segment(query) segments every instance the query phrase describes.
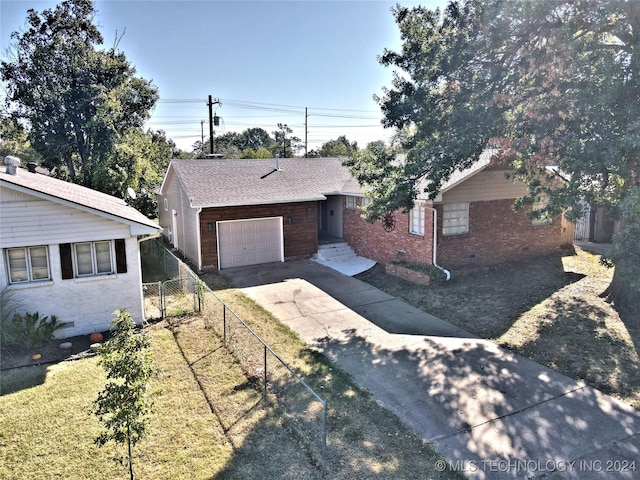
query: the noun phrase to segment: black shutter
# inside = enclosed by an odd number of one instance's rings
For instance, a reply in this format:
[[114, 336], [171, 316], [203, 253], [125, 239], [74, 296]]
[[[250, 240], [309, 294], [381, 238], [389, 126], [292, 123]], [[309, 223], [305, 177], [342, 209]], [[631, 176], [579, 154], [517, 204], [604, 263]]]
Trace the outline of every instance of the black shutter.
[[127, 273], [127, 265], [126, 256], [125, 239], [116, 239], [115, 242], [116, 261], [116, 265], [117, 273]]
[[61, 264], [61, 269], [62, 279], [74, 279], [73, 268], [72, 255], [71, 244], [67, 243], [65, 244], [61, 244], [59, 245]]

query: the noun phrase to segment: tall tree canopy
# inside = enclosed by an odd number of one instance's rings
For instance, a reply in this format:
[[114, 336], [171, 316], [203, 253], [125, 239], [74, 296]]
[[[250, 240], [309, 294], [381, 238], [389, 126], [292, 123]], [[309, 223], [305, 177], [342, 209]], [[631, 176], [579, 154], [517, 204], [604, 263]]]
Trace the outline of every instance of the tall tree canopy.
[[340, 135], [337, 139], [328, 141], [322, 144], [322, 146], [317, 150], [313, 150], [308, 153], [308, 157], [351, 157], [358, 149], [357, 141], [351, 142], [344, 135]]
[[40, 12], [29, 10], [26, 31], [12, 33], [14, 44], [13, 60], [2, 62], [0, 73], [7, 86], [7, 109], [13, 117], [26, 123], [30, 144], [43, 158], [43, 164], [60, 177], [67, 177], [90, 188], [105, 184], [109, 179], [100, 177], [106, 170], [105, 164], [113, 161], [117, 145], [134, 131], [140, 132], [158, 98], [157, 90], [150, 82], [136, 76], [135, 69], [115, 46], [109, 49], [99, 49], [103, 42], [102, 35], [93, 23], [94, 7], [92, 0], [65, 0], [54, 9]]
[[[273, 151], [278, 150], [275, 141], [267, 131], [261, 128], [249, 128], [240, 133], [236, 132], [228, 132], [218, 136], [214, 137], [214, 152], [222, 155], [226, 158], [269, 158], [273, 157]], [[207, 154], [201, 150], [199, 142], [195, 146], [194, 152], [200, 157], [204, 157]], [[205, 139], [204, 145], [208, 145], [209, 139]]]
[[[385, 116], [384, 126], [402, 129], [406, 161], [399, 163], [386, 153], [356, 155], [350, 165], [360, 180], [369, 185], [375, 200], [369, 211], [371, 219], [392, 208], [411, 208], [421, 179], [430, 179], [426, 191], [433, 198], [451, 174], [472, 164], [487, 147], [497, 148], [496, 160], [511, 164], [529, 186], [529, 195], [517, 201], [517, 208], [547, 198], [549, 214], [571, 206], [574, 217], [582, 213], [581, 201], [618, 207], [640, 182], [640, 3], [634, 0], [560, 0], [552, 2], [489, 0], [460, 0], [450, 2], [444, 11], [397, 6], [394, 13], [404, 43], [400, 52], [385, 50], [379, 62], [395, 69], [393, 83], [378, 100]], [[622, 253], [617, 264], [627, 280], [640, 277], [640, 266], [624, 263]], [[549, 165], [555, 165], [565, 182], [559, 184], [553, 175], [544, 175]]]
[[273, 133], [275, 141], [275, 145], [272, 150], [275, 155], [279, 155], [284, 158], [293, 157], [297, 151], [301, 149], [303, 145], [299, 137], [292, 135], [293, 131], [287, 124], [277, 123], [278, 130], [274, 131]]

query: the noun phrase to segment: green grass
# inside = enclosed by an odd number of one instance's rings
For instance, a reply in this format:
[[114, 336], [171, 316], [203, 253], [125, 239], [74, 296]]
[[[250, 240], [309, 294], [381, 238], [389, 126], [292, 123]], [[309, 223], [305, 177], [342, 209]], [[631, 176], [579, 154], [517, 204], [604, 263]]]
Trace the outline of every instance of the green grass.
[[[134, 448], [134, 467], [138, 478], [169, 479], [244, 479], [248, 478], [321, 479], [321, 473], [312, 463], [304, 443], [290, 433], [291, 425], [275, 408], [267, 408], [254, 382], [246, 377], [234, 358], [221, 344], [219, 336], [210, 326], [218, 320], [219, 310], [210, 308], [204, 316], [190, 315], [148, 327], [159, 373], [152, 382], [155, 411], [149, 436]], [[102, 427], [88, 411], [106, 379], [95, 357], [43, 367], [30, 367], [2, 372], [5, 391], [13, 391], [0, 397], [0, 452], [0, 479], [49, 479], [128, 478], [127, 466], [117, 461], [125, 455], [125, 450], [110, 444], [100, 449], [92, 443]], [[218, 292], [258, 333], [318, 391], [328, 400], [328, 457], [326, 479], [443, 479], [460, 478], [456, 473], [435, 471], [437, 455], [396, 417], [376, 403], [369, 393], [360, 389], [344, 374], [318, 354], [309, 350], [294, 334], [257, 305], [233, 289], [223, 289]]]

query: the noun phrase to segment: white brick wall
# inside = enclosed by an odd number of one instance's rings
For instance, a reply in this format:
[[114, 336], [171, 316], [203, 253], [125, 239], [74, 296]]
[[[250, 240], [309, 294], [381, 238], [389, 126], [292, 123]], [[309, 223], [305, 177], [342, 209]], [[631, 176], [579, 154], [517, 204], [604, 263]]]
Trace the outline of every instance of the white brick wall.
[[71, 324], [58, 332], [56, 337], [62, 338], [105, 331], [110, 328], [114, 311], [123, 308], [127, 310], [137, 324], [141, 323], [143, 315], [141, 280], [141, 270], [138, 251], [137, 238], [126, 238], [127, 273], [78, 279], [61, 280], [59, 248], [57, 244], [48, 244], [49, 250], [52, 281], [13, 285], [8, 287], [20, 306], [19, 311], [32, 313], [37, 312], [42, 315], [56, 315], [59, 322]]

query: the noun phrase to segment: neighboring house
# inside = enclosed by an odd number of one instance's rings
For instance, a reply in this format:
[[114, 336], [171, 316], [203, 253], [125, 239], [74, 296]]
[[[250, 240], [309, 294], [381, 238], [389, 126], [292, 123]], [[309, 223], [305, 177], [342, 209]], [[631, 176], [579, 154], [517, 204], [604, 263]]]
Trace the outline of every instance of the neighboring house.
[[19, 311], [57, 316], [59, 322], [68, 324], [55, 335], [60, 338], [105, 331], [110, 328], [114, 310], [125, 308], [139, 324], [143, 319], [143, 299], [139, 242], [159, 234], [160, 227], [120, 199], [81, 186], [15, 167], [11, 174], [8, 167], [0, 176], [0, 289], [7, 288], [15, 299]]
[[172, 160], [158, 193], [159, 217], [166, 239], [200, 270], [215, 269], [312, 257], [317, 251], [320, 238], [343, 238], [360, 255], [382, 263], [398, 260], [426, 264], [437, 263], [448, 269], [479, 265], [490, 265], [555, 251], [564, 243], [572, 243], [573, 227], [559, 217], [543, 224], [527, 219], [524, 212], [514, 213], [511, 209], [514, 199], [526, 192], [526, 185], [505, 178], [505, 168], [491, 166], [486, 155], [471, 168], [454, 176], [444, 187], [436, 201], [418, 200], [414, 209], [409, 213], [395, 212], [384, 221], [369, 224], [362, 220], [359, 208], [368, 202], [363, 191], [339, 158], [325, 158]]

